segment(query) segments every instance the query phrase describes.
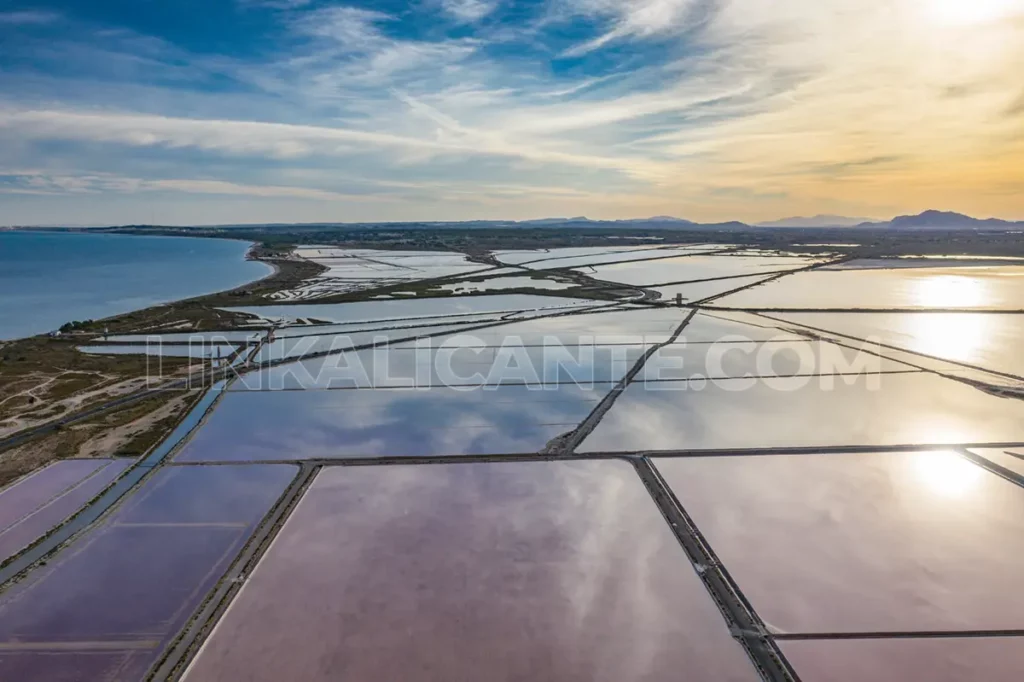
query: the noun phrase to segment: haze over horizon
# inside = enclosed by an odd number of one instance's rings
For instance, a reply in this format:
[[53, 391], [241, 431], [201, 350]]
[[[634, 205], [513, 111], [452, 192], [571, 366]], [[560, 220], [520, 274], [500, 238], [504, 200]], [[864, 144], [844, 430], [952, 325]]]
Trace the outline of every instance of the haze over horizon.
[[293, 0], [185, 0], [141, 3], [118, 0], [16, 0], [0, 5], [0, 224], [181, 224], [521, 219], [583, 215], [595, 220], [667, 215], [703, 222], [734, 220], [756, 223], [792, 216], [862, 216], [883, 219], [939, 208], [986, 218], [1024, 219], [1024, 0], [418, 0], [414, 2]]

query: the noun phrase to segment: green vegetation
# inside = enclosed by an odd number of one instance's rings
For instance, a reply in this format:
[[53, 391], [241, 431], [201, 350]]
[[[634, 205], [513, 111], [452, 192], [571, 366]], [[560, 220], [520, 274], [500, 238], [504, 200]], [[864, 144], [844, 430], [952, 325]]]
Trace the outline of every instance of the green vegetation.
[[93, 328], [96, 322], [90, 319], [89, 320], [79, 321], [71, 321], [66, 323], [59, 328], [60, 333], [68, 333], [78, 331], [87, 331]]

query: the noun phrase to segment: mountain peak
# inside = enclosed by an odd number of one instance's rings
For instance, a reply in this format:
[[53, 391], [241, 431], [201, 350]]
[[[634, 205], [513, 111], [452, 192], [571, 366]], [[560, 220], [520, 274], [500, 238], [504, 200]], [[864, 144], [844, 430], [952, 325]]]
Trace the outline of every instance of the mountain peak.
[[994, 218], [984, 219], [979, 219], [955, 212], [930, 209], [916, 215], [909, 215], [899, 216], [890, 221], [890, 226], [896, 228], [973, 228], [1013, 226], [1011, 222]]

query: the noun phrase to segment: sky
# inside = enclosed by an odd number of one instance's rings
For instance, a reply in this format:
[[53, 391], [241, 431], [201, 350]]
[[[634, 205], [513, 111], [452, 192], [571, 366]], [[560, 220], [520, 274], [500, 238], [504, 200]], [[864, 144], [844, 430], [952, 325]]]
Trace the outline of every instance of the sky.
[[194, 0], [0, 0], [0, 225], [181, 224], [509, 219], [573, 216], [608, 219], [669, 215], [700, 221], [761, 220], [825, 213], [878, 219], [933, 209], [1024, 220], [1024, 0]]

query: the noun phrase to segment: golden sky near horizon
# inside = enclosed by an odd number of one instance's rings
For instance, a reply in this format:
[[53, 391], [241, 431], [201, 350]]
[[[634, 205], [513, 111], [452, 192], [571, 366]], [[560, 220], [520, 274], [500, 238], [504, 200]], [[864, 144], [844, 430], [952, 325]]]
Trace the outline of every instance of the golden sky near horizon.
[[212, 0], [203, 7], [231, 33], [215, 40], [184, 23], [50, 11], [0, 13], [0, 36], [10, 46], [0, 72], [0, 198], [6, 209], [0, 223], [226, 222], [511, 219], [574, 215], [608, 219], [668, 214], [700, 221], [769, 219], [826, 213], [878, 219], [935, 209], [1024, 220], [1024, 0], [430, 0], [426, 5], [395, 0], [277, 3]]

